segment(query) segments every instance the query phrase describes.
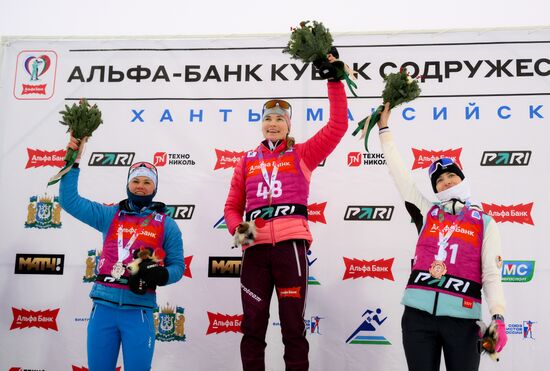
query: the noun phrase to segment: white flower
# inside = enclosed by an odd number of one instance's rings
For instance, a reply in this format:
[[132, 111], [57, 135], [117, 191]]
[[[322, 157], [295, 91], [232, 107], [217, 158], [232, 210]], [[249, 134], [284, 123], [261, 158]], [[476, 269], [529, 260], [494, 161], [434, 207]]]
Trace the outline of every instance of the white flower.
[[409, 75], [407, 75], [407, 83], [409, 84], [413, 83], [414, 79]]

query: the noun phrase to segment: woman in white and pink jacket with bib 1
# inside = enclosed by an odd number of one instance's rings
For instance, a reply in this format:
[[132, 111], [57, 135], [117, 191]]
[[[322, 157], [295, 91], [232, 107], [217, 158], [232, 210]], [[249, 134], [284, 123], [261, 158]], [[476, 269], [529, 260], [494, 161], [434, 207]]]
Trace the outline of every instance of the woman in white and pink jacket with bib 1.
[[[241, 356], [244, 370], [264, 370], [265, 336], [268, 324], [270, 302], [274, 287], [277, 292], [282, 335], [285, 348], [284, 355], [286, 370], [302, 371], [308, 369], [308, 354], [309, 346], [305, 336], [304, 313], [307, 293], [308, 267], [306, 255], [312, 239], [307, 220], [307, 207], [311, 173], [334, 149], [346, 132], [348, 125], [347, 100], [343, 84], [329, 79], [327, 83], [330, 106], [330, 117], [328, 123], [310, 139], [303, 143], [295, 144], [293, 138], [288, 137], [291, 125], [291, 108], [288, 102], [281, 100], [270, 100], [264, 104], [262, 115], [262, 132], [265, 139], [258, 147], [246, 153], [235, 169], [224, 212], [229, 232], [234, 235], [243, 248], [243, 258], [241, 268], [241, 295], [244, 315], [241, 327], [243, 334], [241, 345]], [[255, 221], [255, 232], [253, 223], [242, 222], [244, 213], [246, 221]]]

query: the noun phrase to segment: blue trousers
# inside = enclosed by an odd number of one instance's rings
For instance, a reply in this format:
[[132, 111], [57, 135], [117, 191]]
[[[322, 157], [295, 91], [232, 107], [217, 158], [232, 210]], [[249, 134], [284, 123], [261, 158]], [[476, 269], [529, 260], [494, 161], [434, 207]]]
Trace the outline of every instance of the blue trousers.
[[87, 343], [88, 363], [89, 371], [115, 371], [120, 347], [122, 343], [124, 369], [134, 371], [149, 371], [151, 367], [155, 341], [155, 333], [152, 310], [143, 308], [129, 309], [121, 309], [102, 304], [94, 303], [88, 326]]

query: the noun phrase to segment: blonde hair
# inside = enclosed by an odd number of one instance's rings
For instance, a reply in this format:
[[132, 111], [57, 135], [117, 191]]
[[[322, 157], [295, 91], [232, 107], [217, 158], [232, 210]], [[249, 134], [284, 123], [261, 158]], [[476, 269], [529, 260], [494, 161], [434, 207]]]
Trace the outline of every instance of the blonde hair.
[[286, 144], [287, 150], [291, 148], [295, 145], [295, 138], [290, 136], [287, 134], [286, 140]]

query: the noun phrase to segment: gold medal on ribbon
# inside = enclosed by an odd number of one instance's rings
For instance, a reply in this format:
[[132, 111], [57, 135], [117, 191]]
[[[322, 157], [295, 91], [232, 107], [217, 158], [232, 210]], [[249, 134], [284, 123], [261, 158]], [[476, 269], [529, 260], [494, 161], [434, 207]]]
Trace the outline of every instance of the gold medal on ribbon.
[[125, 269], [121, 261], [118, 261], [113, 267], [111, 271], [111, 276], [116, 279], [119, 280], [121, 276], [125, 273]]
[[432, 277], [436, 279], [441, 279], [442, 276], [446, 274], [447, 270], [447, 268], [444, 262], [442, 261], [436, 260], [434, 261], [433, 261], [430, 267], [429, 272]]

